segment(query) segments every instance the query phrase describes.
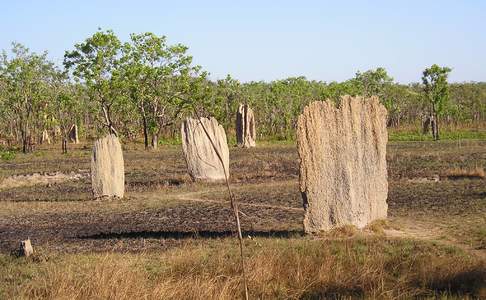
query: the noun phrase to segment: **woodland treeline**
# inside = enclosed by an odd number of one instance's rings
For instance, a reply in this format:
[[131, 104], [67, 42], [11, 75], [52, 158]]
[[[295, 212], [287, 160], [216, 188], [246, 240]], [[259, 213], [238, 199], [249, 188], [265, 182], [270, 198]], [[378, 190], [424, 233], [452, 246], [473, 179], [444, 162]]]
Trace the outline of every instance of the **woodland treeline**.
[[434, 116], [436, 120], [453, 128], [462, 127], [482, 127], [486, 120], [486, 82], [472, 82], [447, 84], [447, 76], [451, 69], [433, 66], [417, 76], [417, 83], [406, 85], [395, 82], [383, 68], [356, 73], [355, 77], [343, 82], [327, 82], [308, 80], [304, 77], [295, 77], [268, 82], [240, 82], [229, 75], [224, 79], [215, 81], [209, 79], [209, 73], [193, 63], [186, 46], [180, 44], [170, 45], [165, 38], [151, 33], [131, 34], [129, 41], [122, 41], [111, 31], [99, 31], [65, 52], [63, 66], [58, 66], [49, 60], [46, 53], [34, 53], [21, 44], [13, 43], [11, 49], [3, 51], [0, 61], [0, 143], [7, 147], [14, 147], [29, 151], [32, 145], [40, 142], [43, 132], [47, 131], [53, 139], [66, 140], [70, 126], [77, 124], [82, 138], [93, 138], [109, 131], [128, 140], [144, 141], [146, 148], [156, 147], [161, 139], [178, 139], [181, 120], [188, 115], [213, 116], [223, 125], [231, 138], [235, 124], [235, 113], [240, 103], [247, 103], [254, 109], [257, 126], [257, 137], [261, 139], [292, 139], [297, 118], [305, 105], [312, 101], [328, 99], [339, 101], [341, 95], [378, 96], [389, 112], [388, 126], [396, 128], [407, 128], [414, 126], [420, 131], [424, 118]]

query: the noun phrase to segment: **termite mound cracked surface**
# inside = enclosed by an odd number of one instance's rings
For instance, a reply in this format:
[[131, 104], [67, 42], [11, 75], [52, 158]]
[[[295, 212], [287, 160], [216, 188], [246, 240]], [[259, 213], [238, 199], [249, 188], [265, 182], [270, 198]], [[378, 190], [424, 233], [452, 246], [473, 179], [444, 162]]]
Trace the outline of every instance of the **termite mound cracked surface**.
[[300, 190], [303, 198], [305, 211], [304, 222], [304, 230], [308, 233], [315, 233], [346, 225], [353, 225], [361, 229], [374, 220], [386, 218], [388, 206], [386, 202], [388, 190], [386, 156], [386, 148], [388, 137], [386, 128], [387, 112], [385, 108], [376, 97], [367, 98], [343, 96], [338, 106], [330, 101], [317, 101], [308, 105], [298, 119], [297, 130], [297, 139], [300, 162]]

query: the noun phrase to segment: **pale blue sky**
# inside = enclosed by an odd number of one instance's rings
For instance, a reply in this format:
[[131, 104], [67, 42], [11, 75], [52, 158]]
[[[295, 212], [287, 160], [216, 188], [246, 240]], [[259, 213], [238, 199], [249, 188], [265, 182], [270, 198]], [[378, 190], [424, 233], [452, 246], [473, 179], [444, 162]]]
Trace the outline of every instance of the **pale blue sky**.
[[357, 70], [365, 70], [382, 66], [397, 80], [404, 83], [420, 80], [421, 70], [434, 63], [452, 67], [451, 81], [486, 81], [486, 1], [473, 0], [439, 1], [260, 1], [111, 1], [30, 1], [3, 1], [0, 7], [0, 49], [9, 49], [11, 41], [19, 41], [35, 51], [48, 50], [52, 59], [61, 64], [64, 52], [96, 31], [98, 27], [105, 29], [113, 29], [122, 40], [126, 40], [130, 33], [153, 32], [159, 35], [166, 35], [171, 43], [182, 43], [188, 46], [195, 62], [211, 73], [212, 79], [223, 78], [228, 73], [241, 81], [260, 80], [271, 80], [303, 75], [310, 79], [329, 81], [340, 81], [353, 77]]

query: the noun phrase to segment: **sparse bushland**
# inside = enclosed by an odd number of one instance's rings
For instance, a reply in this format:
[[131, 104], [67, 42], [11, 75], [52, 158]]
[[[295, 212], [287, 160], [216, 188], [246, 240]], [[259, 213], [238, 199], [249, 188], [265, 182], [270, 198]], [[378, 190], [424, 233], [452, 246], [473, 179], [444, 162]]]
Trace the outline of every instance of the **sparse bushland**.
[[[251, 298], [307, 299], [359, 297], [384, 299], [422, 297], [465, 298], [484, 297], [486, 292], [486, 264], [454, 247], [403, 239], [398, 240], [355, 235], [354, 237], [334, 240], [316, 240], [304, 238], [277, 239], [273, 238], [259, 238], [245, 239], [250, 294]], [[80, 254], [38, 253], [34, 259], [18, 259], [6, 255], [0, 256], [0, 296], [7, 298], [34, 299], [233, 299], [242, 297], [237, 245], [233, 239], [212, 239], [201, 245], [188, 245], [160, 253], [121, 254], [117, 253], [91, 254]]]
[[[482, 128], [453, 127], [449, 128], [445, 127], [447, 128], [442, 128], [440, 135], [440, 140], [451, 140], [455, 141], [468, 140], [486, 140], [486, 127]], [[401, 128], [388, 129], [389, 141], [401, 141], [405, 142], [412, 141], [433, 141], [433, 137], [430, 135], [425, 135], [419, 130], [417, 125], [415, 128], [411, 126], [405, 126]]]
[[[45, 54], [38, 55], [15, 43], [11, 52], [3, 54], [0, 61], [0, 179], [13, 175], [52, 172], [86, 174], [89, 169], [90, 142], [104, 130], [118, 134], [124, 143], [128, 197], [109, 201], [91, 201], [88, 177], [52, 184], [0, 188], [0, 298], [66, 299], [209, 298], [232, 299], [241, 296], [241, 282], [237, 248], [231, 237], [227, 197], [224, 189], [216, 184], [191, 183], [188, 179], [179, 147], [169, 146], [179, 143], [180, 120], [192, 113], [192, 104], [196, 104], [202, 116], [215, 116], [227, 131], [230, 142], [234, 144], [234, 113], [239, 103], [248, 103], [255, 110], [259, 148], [244, 152], [237, 149], [232, 150], [231, 180], [242, 211], [243, 229], [253, 237], [245, 239], [251, 298], [330, 298], [353, 297], [382, 298], [437, 297], [485, 297], [485, 264], [480, 261], [486, 246], [484, 175], [464, 179], [475, 167], [485, 167], [486, 83], [448, 84], [448, 101], [436, 102], [441, 109], [432, 113], [441, 117], [441, 139], [454, 140], [434, 144], [421, 122], [433, 98], [426, 84], [398, 85], [382, 68], [357, 73], [355, 77], [341, 83], [313, 81], [300, 77], [264, 82], [241, 83], [230, 77], [212, 82], [200, 67], [195, 66], [184, 45], [168, 46], [165, 38], [149, 34], [133, 35], [128, 43], [124, 43], [111, 31], [98, 31], [65, 55], [65, 71], [54, 67]], [[293, 139], [296, 120], [303, 107], [312, 101], [329, 99], [337, 102], [344, 95], [378, 95], [389, 112], [390, 141], [419, 140], [423, 143], [390, 143], [388, 155], [390, 191], [388, 200], [390, 223], [374, 223], [368, 227], [376, 235], [362, 236], [353, 228], [343, 228], [314, 239], [301, 237], [302, 203], [297, 185], [298, 169]], [[38, 254], [32, 259], [16, 258], [8, 254], [25, 235], [32, 237]], [[73, 124], [78, 124], [84, 145], [69, 145], [70, 153], [60, 155], [59, 139], [66, 140], [66, 130]], [[38, 145], [44, 128], [52, 135], [56, 145]], [[461, 180], [427, 180], [452, 170]], [[153, 148], [160, 144], [168, 145], [147, 153], [150, 134]], [[407, 238], [390, 239], [388, 229]], [[36, 149], [34, 155], [18, 153]]]
[[[290, 140], [294, 138], [297, 117], [306, 105], [315, 100], [327, 100], [339, 102], [342, 95], [365, 96], [377, 95], [388, 110], [388, 127], [399, 132], [406, 128], [414, 128], [406, 135], [391, 135], [392, 140], [425, 140], [432, 139], [429, 128], [434, 125], [434, 136], [438, 139], [438, 119], [444, 132], [440, 138], [454, 138], [458, 128], [462, 133], [458, 137], [467, 137], [471, 130], [480, 131], [472, 138], [484, 138], [486, 118], [486, 83], [447, 83], [448, 68], [434, 65], [424, 71], [422, 83], [398, 84], [382, 67], [362, 72], [358, 71], [354, 77], [342, 82], [326, 82], [309, 80], [304, 77], [293, 77], [269, 82], [257, 81], [242, 83], [230, 76], [214, 81], [209, 79], [208, 72], [193, 63], [187, 46], [179, 44], [170, 44], [165, 36], [157, 36], [151, 33], [132, 34], [128, 42], [121, 41], [112, 30], [100, 30], [66, 52], [64, 59], [64, 69], [58, 68], [43, 54], [39, 55], [18, 44], [14, 44], [10, 52], [5, 52], [0, 58], [0, 117], [3, 121], [0, 125], [0, 143], [29, 152], [38, 147], [44, 129], [56, 140], [65, 139], [69, 127], [74, 123], [78, 125], [82, 139], [95, 138], [104, 132], [114, 132], [131, 141], [143, 139], [145, 148], [156, 148], [160, 141], [178, 139], [181, 121], [187, 116], [193, 114], [192, 105], [198, 106], [198, 115], [215, 117], [228, 133], [233, 133], [235, 126], [235, 113], [240, 103], [247, 103], [254, 109], [257, 128], [257, 140]], [[434, 123], [422, 123], [427, 116], [434, 118]], [[151, 136], [153, 147], [148, 147]]]

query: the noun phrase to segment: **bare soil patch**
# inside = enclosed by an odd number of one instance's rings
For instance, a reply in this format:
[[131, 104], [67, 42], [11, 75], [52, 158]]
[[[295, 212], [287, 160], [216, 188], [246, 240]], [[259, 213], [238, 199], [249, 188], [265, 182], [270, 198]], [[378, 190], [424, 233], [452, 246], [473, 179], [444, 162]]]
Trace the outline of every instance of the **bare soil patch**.
[[52, 173], [36, 173], [25, 175], [13, 175], [6, 178], [0, 182], [0, 189], [8, 189], [21, 187], [25, 186], [42, 185], [48, 185], [55, 184], [67, 181], [71, 181], [80, 180], [88, 177], [89, 174], [85, 173], [79, 173], [71, 172], [69, 173], [56, 172]]
[[[69, 252], [115, 251], [130, 252], [164, 249], [187, 243], [204, 243], [204, 239], [232, 236], [234, 225], [224, 184], [192, 183], [185, 170], [185, 164], [180, 147], [168, 147], [148, 152], [141, 150], [139, 145], [127, 145], [125, 151], [127, 198], [119, 200], [92, 201], [89, 178], [11, 188], [0, 190], [0, 252], [7, 253], [17, 246], [19, 240], [30, 237], [36, 246], [42, 249]], [[414, 224], [420, 223], [420, 230], [434, 240], [458, 243], [476, 251], [485, 251], [486, 239], [486, 185], [484, 179], [442, 180], [428, 180], [417, 182], [415, 178], [431, 178], [451, 168], [472, 168], [486, 165], [486, 142], [476, 141], [460, 145], [448, 142], [430, 143], [393, 143], [388, 146], [389, 202], [390, 225], [398, 231], [412, 232]], [[298, 190], [298, 160], [295, 147], [291, 145], [271, 145], [248, 149], [230, 148], [231, 183], [242, 210], [242, 225], [247, 236], [301, 236], [303, 212], [301, 196]], [[89, 151], [81, 146], [67, 156], [46, 151], [42, 156], [29, 157], [21, 155], [13, 161], [0, 162], [2, 177], [31, 174], [34, 168], [38, 173], [59, 171], [65, 174], [78, 173], [89, 166]]]

